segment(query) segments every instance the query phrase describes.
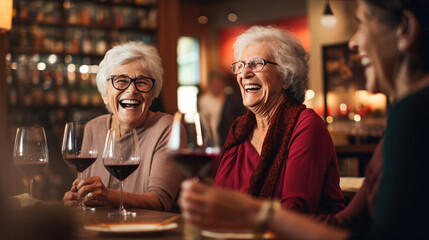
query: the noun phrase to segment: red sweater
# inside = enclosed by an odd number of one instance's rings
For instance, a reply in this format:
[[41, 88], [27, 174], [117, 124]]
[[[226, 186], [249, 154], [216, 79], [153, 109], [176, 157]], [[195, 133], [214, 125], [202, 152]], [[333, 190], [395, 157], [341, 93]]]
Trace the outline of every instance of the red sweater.
[[[305, 109], [300, 115], [293, 131], [288, 145], [289, 151], [289, 156], [283, 163], [281, 173], [276, 185], [274, 193], [272, 197], [280, 199], [284, 207], [307, 213], [335, 213], [344, 208], [344, 199], [339, 184], [339, 173], [335, 150], [331, 139], [322, 119], [311, 109]], [[240, 144], [229, 149], [224, 155], [222, 160], [218, 168], [214, 183], [216, 185], [246, 192], [248, 191], [250, 177], [255, 169], [260, 157], [248, 140]]]

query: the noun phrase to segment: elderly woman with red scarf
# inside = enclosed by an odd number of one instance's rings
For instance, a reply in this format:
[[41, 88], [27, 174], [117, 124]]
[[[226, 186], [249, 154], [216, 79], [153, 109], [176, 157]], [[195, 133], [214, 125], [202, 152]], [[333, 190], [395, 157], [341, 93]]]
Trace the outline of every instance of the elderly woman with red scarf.
[[261, 199], [276, 198], [280, 200], [283, 207], [306, 213], [335, 213], [344, 208], [344, 200], [339, 184], [339, 173], [335, 150], [329, 134], [323, 121], [313, 110], [306, 107], [303, 103], [308, 80], [308, 55], [299, 42], [289, 34], [277, 28], [269, 27], [253, 26], [238, 37], [234, 45], [236, 62], [231, 65], [232, 72], [236, 75], [237, 82], [240, 87], [244, 106], [248, 108], [247, 113], [239, 118], [234, 122], [224, 145], [216, 176], [214, 181], [214, 185], [247, 192], [253, 196]]

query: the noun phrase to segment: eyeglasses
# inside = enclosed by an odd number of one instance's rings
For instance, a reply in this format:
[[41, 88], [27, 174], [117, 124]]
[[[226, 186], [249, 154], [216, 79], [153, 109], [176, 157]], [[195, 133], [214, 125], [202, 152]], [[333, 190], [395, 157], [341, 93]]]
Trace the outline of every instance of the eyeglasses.
[[273, 62], [260, 58], [257, 58], [253, 59], [247, 63], [243, 61], [239, 61], [232, 63], [231, 68], [231, 70], [234, 74], [238, 74], [242, 72], [246, 65], [248, 65], [250, 69], [254, 72], [256, 72], [260, 71], [264, 68], [267, 63], [275, 65], [279, 65], [277, 63]]
[[156, 79], [145, 76], [139, 76], [136, 78], [132, 78], [126, 75], [113, 75], [107, 80], [111, 80], [112, 84], [114, 88], [121, 91], [126, 90], [134, 81], [134, 84], [136, 88], [139, 92], [145, 92], [143, 93], [149, 92], [153, 87]]

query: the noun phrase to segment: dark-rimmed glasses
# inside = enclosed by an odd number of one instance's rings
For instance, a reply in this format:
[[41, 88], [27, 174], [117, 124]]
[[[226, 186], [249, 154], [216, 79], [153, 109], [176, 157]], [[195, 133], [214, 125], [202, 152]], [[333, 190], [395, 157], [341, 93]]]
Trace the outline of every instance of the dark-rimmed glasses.
[[253, 72], [257, 72], [260, 71], [264, 68], [267, 63], [271, 64], [278, 65], [277, 63], [273, 62], [260, 58], [257, 58], [253, 59], [247, 63], [243, 61], [238, 61], [231, 64], [231, 69], [232, 73], [237, 74], [241, 73], [245, 67], [247, 64]]
[[123, 91], [127, 89], [134, 81], [135, 88], [140, 92], [145, 92], [143, 93], [149, 92], [153, 87], [156, 79], [145, 76], [139, 76], [135, 78], [132, 78], [126, 75], [113, 75], [107, 80], [111, 80], [113, 87], [118, 90]]

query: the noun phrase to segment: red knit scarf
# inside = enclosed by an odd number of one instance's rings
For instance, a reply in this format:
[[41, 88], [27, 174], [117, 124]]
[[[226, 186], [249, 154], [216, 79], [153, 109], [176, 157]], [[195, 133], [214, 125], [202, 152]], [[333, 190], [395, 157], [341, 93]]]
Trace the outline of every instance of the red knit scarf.
[[[280, 174], [283, 161], [288, 158], [288, 145], [291, 135], [301, 112], [306, 108], [304, 104], [299, 104], [289, 100], [286, 100], [279, 106], [272, 119], [267, 133], [264, 140], [260, 158], [256, 168], [252, 174], [248, 191], [251, 195], [262, 199], [271, 198], [276, 184]], [[245, 114], [236, 119], [232, 125], [222, 151], [221, 162], [223, 156], [227, 150], [234, 146], [241, 144], [249, 135], [254, 128], [256, 121], [255, 115], [249, 110]]]

